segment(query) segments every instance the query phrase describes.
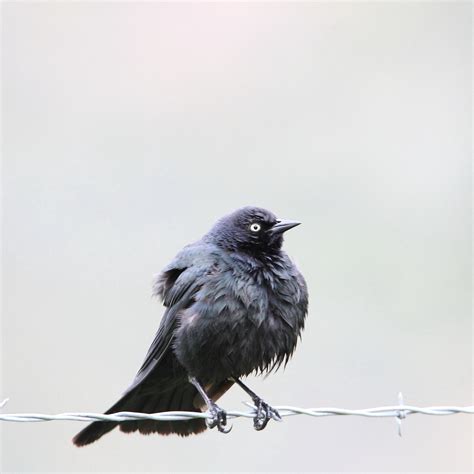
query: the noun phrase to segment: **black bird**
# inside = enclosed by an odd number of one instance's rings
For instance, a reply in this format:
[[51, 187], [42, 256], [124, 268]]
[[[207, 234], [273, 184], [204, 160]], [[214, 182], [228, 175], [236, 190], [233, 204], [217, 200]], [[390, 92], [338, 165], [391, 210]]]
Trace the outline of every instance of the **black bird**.
[[166, 310], [156, 335], [143, 363], [132, 384], [117, 403], [108, 410], [107, 414], [123, 411], [151, 413], [179, 410], [201, 412], [206, 406], [210, 414], [210, 419], [192, 419], [184, 421], [160, 421], [148, 420], [116, 422], [94, 421], [75, 436], [73, 442], [78, 446], [90, 444], [119, 425], [122, 432], [158, 433], [165, 435], [173, 433], [183, 436], [200, 433], [207, 428], [217, 427], [220, 432], [228, 432], [226, 413], [214, 402], [235, 383], [249, 394], [257, 408], [253, 426], [258, 430], [264, 429], [270, 419], [281, 420], [277, 412], [241, 382], [240, 378], [254, 372], [270, 372], [287, 363], [294, 351], [307, 314], [308, 294], [304, 278], [282, 249], [283, 233], [300, 223], [281, 220], [269, 211], [254, 207], [244, 207], [218, 221], [202, 239], [184, 248], [156, 279], [153, 292], [162, 299]]

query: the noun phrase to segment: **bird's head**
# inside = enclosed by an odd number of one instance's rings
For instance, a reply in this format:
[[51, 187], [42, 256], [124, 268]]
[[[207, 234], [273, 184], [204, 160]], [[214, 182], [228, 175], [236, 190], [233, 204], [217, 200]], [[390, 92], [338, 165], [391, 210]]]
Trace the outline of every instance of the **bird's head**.
[[283, 233], [288, 230], [300, 224], [299, 222], [279, 219], [270, 211], [256, 207], [244, 207], [226, 216], [218, 221], [208, 234], [209, 238], [218, 245], [229, 250], [236, 250], [245, 251], [253, 254], [275, 252], [281, 249], [283, 241]]

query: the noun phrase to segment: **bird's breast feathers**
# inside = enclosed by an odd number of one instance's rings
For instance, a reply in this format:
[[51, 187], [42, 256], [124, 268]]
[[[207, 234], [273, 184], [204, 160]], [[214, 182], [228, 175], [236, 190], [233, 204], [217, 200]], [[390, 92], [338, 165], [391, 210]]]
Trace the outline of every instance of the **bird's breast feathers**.
[[[181, 322], [175, 336], [175, 346], [180, 362], [194, 371], [199, 370], [196, 361], [209, 360], [231, 360], [238, 374], [245, 374], [257, 369], [263, 370], [288, 359], [295, 349], [298, 337], [303, 328], [307, 309], [307, 294], [305, 282], [295, 267], [288, 258], [284, 263], [286, 268], [267, 266], [265, 270], [254, 268], [249, 271], [233, 266], [221, 261], [217, 266], [213, 266], [212, 277], [207, 276], [205, 282], [195, 294], [193, 303], [186, 309], [181, 312]], [[226, 366], [220, 363], [213, 366], [214, 376], [225, 372]], [[226, 358], [220, 357], [226, 353]]]

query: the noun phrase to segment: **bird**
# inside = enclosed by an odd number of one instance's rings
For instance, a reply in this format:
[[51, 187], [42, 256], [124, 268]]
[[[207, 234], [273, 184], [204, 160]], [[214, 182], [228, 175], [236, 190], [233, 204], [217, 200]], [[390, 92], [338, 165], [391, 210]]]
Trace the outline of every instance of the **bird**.
[[265, 428], [270, 419], [281, 421], [280, 414], [240, 380], [253, 373], [259, 375], [268, 374], [287, 364], [294, 351], [303, 331], [308, 310], [308, 290], [304, 277], [282, 248], [284, 233], [300, 224], [296, 221], [278, 219], [271, 211], [258, 207], [246, 206], [223, 217], [199, 240], [183, 248], [155, 279], [152, 292], [162, 300], [165, 310], [157, 332], [142, 365], [132, 383], [117, 402], [105, 414], [126, 411], [149, 413], [176, 411], [207, 412], [208, 417], [173, 421], [140, 420], [114, 421], [94, 421], [73, 437], [73, 443], [78, 446], [88, 445], [117, 427], [123, 432], [157, 433], [163, 435], [176, 434], [182, 436], [197, 434], [212, 428], [224, 433], [230, 432], [227, 413], [215, 402], [235, 384], [244, 390], [252, 400], [255, 408], [253, 426], [259, 431]]

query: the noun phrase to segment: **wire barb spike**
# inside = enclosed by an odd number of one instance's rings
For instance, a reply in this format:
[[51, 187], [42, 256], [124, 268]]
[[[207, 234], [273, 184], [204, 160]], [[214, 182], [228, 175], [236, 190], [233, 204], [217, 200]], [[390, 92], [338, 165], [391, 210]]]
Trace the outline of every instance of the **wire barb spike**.
[[[405, 419], [407, 414], [406, 411], [401, 409], [402, 410], [398, 410], [396, 417], [398, 428], [398, 436], [402, 438], [402, 420]], [[402, 392], [399, 392], [398, 397], [399, 406], [404, 408], [404, 401]]]

